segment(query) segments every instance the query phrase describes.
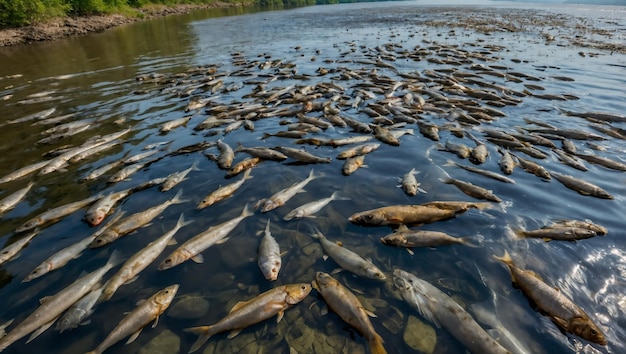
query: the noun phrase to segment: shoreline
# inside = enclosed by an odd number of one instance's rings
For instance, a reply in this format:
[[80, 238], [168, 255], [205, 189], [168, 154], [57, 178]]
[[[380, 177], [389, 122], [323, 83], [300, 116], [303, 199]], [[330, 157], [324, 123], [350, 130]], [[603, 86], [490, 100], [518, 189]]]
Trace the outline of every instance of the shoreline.
[[100, 32], [125, 24], [139, 22], [149, 20], [155, 18], [178, 14], [185, 14], [195, 10], [217, 8], [223, 8], [245, 6], [245, 4], [220, 2], [209, 4], [182, 4], [173, 6], [155, 5], [139, 9], [137, 9], [138, 15], [134, 16], [118, 14], [95, 15], [89, 16], [65, 17], [53, 19], [48, 21], [18, 28], [9, 28], [0, 30], [0, 47], [5, 47], [44, 41], [51, 41], [72, 36], [76, 36]]

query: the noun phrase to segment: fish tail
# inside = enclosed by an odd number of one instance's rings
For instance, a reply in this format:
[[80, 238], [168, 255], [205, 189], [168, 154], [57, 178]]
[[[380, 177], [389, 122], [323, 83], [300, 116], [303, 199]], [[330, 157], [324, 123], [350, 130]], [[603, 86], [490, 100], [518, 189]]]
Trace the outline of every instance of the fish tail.
[[250, 176], [250, 174], [252, 169], [248, 169], [244, 172], [243, 179], [244, 180], [252, 179], [253, 177], [254, 176]]
[[193, 344], [188, 353], [192, 353], [198, 350], [212, 335], [211, 328], [213, 326], [202, 326], [198, 327], [187, 328], [183, 330], [191, 333], [198, 335], [199, 337]]
[[171, 204], [180, 204], [189, 201], [188, 199], [181, 199], [183, 190], [181, 188], [177, 193], [170, 201]]
[[506, 264], [507, 265], [512, 265], [513, 263], [513, 261], [509, 254], [507, 250], [505, 250], [505, 252], [503, 256], [499, 257], [494, 255], [493, 258]]
[[476, 248], [480, 247], [480, 242], [482, 241], [482, 237], [480, 234], [479, 237], [461, 237], [460, 240], [463, 245], [466, 246], [474, 248]]
[[383, 346], [383, 342], [384, 342], [381, 336], [377, 334], [369, 341], [370, 350], [372, 354], [387, 354], [386, 350]]
[[250, 216], [254, 214], [253, 209], [250, 208], [248, 204], [246, 204], [240, 216], [243, 218]]
[[114, 250], [111, 254], [106, 264], [106, 266], [110, 269], [121, 263], [124, 260], [122, 255], [120, 251], [118, 250]]
[[513, 228], [511, 227], [510, 229], [513, 235], [518, 238], [525, 238], [526, 236], [525, 230], [518, 228]]
[[244, 148], [244, 146], [239, 142], [237, 142], [237, 146], [234, 150], [234, 152], [239, 152], [243, 150]]
[[194, 220], [185, 220], [184, 217], [183, 213], [181, 213], [179, 218], [175, 227], [177, 229], [179, 229], [194, 222]]
[[202, 170], [198, 168], [199, 161], [196, 161], [192, 164], [191, 169], [192, 170], [196, 171], [200, 171]]
[[490, 202], [475, 202], [477, 203], [472, 203], [472, 206], [470, 207], [473, 207], [479, 210], [487, 210], [497, 208], [498, 205]]

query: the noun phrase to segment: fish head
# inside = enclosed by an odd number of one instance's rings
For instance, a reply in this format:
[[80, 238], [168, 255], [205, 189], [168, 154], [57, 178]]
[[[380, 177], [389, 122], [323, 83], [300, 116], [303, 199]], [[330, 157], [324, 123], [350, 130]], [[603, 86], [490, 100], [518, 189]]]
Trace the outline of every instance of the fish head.
[[315, 281], [319, 290], [337, 284], [337, 282], [332, 276], [327, 273], [321, 272], [317, 272], [315, 277]]
[[169, 269], [173, 267], [182, 263], [188, 259], [185, 255], [178, 251], [174, 251], [169, 257], [162, 261], [158, 267], [158, 270], [164, 270]]
[[386, 277], [385, 275], [381, 270], [374, 266], [369, 267], [365, 269], [365, 274], [367, 278], [383, 281], [387, 278]]
[[388, 235], [380, 239], [383, 244], [388, 245], [397, 246], [401, 246], [405, 245], [407, 241], [404, 235], [403, 235], [399, 233], [393, 233], [395, 234]]
[[104, 246], [112, 242], [119, 237], [119, 234], [113, 230], [107, 230], [94, 239], [88, 246], [90, 248], [96, 248]]
[[263, 213], [267, 212], [279, 207], [280, 205], [279, 203], [274, 200], [270, 199], [267, 199], [263, 204], [261, 210]]
[[393, 282], [396, 287], [402, 292], [409, 290], [412, 288], [411, 281], [412, 279], [410, 278], [408, 273], [400, 269], [395, 269], [393, 273]]
[[43, 275], [48, 273], [52, 268], [52, 263], [46, 262], [44, 262], [27, 275], [22, 282], [27, 282], [37, 278]]
[[308, 296], [312, 289], [311, 284], [303, 283], [299, 283], [297, 284], [290, 284], [285, 286], [285, 291], [286, 295], [285, 300], [287, 304], [293, 305], [298, 303]]
[[96, 226], [100, 224], [104, 219], [106, 217], [106, 213], [103, 212], [98, 210], [93, 213], [86, 215], [85, 220], [92, 226]]
[[366, 211], [354, 214], [347, 219], [354, 224], [365, 225], [384, 225], [386, 221], [385, 215], [382, 211], [378, 210], [373, 210], [369, 211]]
[[411, 183], [409, 184], [405, 184], [404, 183], [403, 188], [408, 195], [413, 196], [417, 194], [418, 185]]
[[154, 302], [162, 308], [164, 309], [167, 308], [174, 298], [179, 288], [179, 284], [174, 284], [161, 290], [153, 296]]
[[16, 229], [16, 232], [21, 232], [29, 230], [34, 228], [42, 224], [43, 222], [44, 221], [39, 218], [35, 218], [28, 221], [24, 224]]
[[605, 336], [602, 332], [590, 319], [586, 317], [577, 317], [570, 319], [569, 324], [569, 330], [573, 333], [580, 337], [590, 341], [596, 343], [603, 345], [607, 345], [608, 341]]
[[281, 266], [281, 261], [280, 259], [276, 259], [276, 260], [262, 264], [261, 267], [262, 272], [267, 280], [272, 281], [278, 280], [277, 279]]

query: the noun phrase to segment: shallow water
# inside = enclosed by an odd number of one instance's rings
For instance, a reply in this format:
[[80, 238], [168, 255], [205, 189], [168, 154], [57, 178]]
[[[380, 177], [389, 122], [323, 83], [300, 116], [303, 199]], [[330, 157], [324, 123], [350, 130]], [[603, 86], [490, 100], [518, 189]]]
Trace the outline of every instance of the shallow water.
[[[192, 129], [207, 117], [200, 108], [188, 124], [163, 135], [158, 132], [162, 123], [183, 117], [191, 97], [211, 97], [206, 88], [193, 91], [190, 97], [174, 94], [188, 83], [179, 80], [204, 78], [204, 70], [169, 83], [136, 79], [158, 74], [169, 78], [199, 66], [216, 67], [225, 87], [242, 84], [242, 89], [217, 93], [216, 102], [227, 106], [256, 102], [244, 96], [280, 71], [306, 75], [267, 82], [266, 89], [334, 82], [345, 89], [346, 100], [352, 99], [357, 84], [371, 81], [370, 72], [402, 81], [398, 74], [417, 73], [425, 79], [431, 70], [447, 76], [447, 69], [473, 73], [472, 64], [504, 67], [497, 71], [523, 73], [541, 80], [516, 82], [483, 73], [479, 79], [520, 92], [530, 83], [545, 88], [533, 93], [578, 96], [575, 100], [548, 100], [525, 96], [520, 104], [497, 107], [507, 116], [467, 129], [484, 142], [483, 127], [513, 131], [516, 126], [530, 127], [525, 118], [600, 135], [586, 120], [561, 114], [560, 109], [577, 112], [600, 111], [623, 115], [626, 65], [624, 7], [541, 6], [503, 3], [462, 7], [405, 2], [308, 7], [293, 10], [249, 13], [201, 12], [121, 27], [99, 34], [47, 43], [5, 48], [0, 53], [1, 119], [4, 123], [56, 106], [52, 117], [76, 112], [70, 120], [93, 119], [98, 126], [51, 144], [37, 144], [47, 126], [24, 123], [4, 125], [0, 131], [0, 176], [42, 159], [41, 154], [65, 144], [79, 145], [96, 134], [102, 135], [132, 127], [123, 144], [57, 172], [42, 176], [35, 174], [2, 185], [1, 199], [35, 180], [35, 185], [24, 200], [1, 218], [0, 231], [7, 244], [21, 237], [12, 230], [44, 210], [92, 196], [121, 190], [189, 167], [197, 160], [200, 171], [192, 171], [182, 183], [166, 194], [153, 187], [133, 194], [115, 207], [130, 215], [166, 201], [182, 189], [186, 203], [170, 206], [153, 224], [100, 249], [89, 249], [66, 266], [25, 284], [20, 281], [53, 252], [89, 236], [95, 230], [82, 221], [84, 208], [43, 229], [16, 258], [0, 267], [1, 322], [15, 317], [18, 322], [35, 309], [40, 298], [57, 293], [81, 275], [102, 266], [113, 249], [130, 256], [174, 226], [180, 214], [195, 222], [176, 233], [179, 244], [204, 230], [239, 215], [243, 208], [305, 178], [311, 169], [322, 175], [280, 208], [264, 214], [258, 211], [237, 226], [226, 243], [206, 249], [202, 265], [189, 261], [167, 271], [157, 271], [158, 264], [177, 246], [171, 246], [132, 283], [121, 287], [111, 300], [98, 306], [89, 324], [61, 334], [50, 329], [27, 345], [24, 338], [4, 351], [10, 353], [37, 352], [80, 353], [93, 349], [136, 303], [172, 283], [182, 284], [177, 297], [197, 293], [210, 302], [209, 311], [199, 319], [179, 319], [164, 315], [155, 329], [147, 327], [133, 344], [118, 343], [109, 352], [134, 353], [167, 328], [180, 338], [180, 352], [187, 352], [196, 337], [181, 329], [217, 322], [236, 302], [246, 300], [277, 285], [312, 281], [316, 271], [332, 272], [337, 266], [331, 259], [324, 261], [318, 242], [309, 236], [312, 223], [329, 238], [370, 259], [388, 274], [385, 284], [339, 272], [337, 279], [358, 293], [365, 306], [379, 316], [371, 321], [384, 340], [388, 352], [411, 352], [403, 338], [408, 313], [427, 322], [401, 299], [390, 281], [392, 270], [399, 267], [424, 278], [467, 306], [481, 302], [498, 315], [503, 326], [535, 352], [623, 352], [626, 348], [625, 290], [626, 262], [623, 256], [624, 173], [588, 163], [586, 173], [561, 164], [547, 148], [538, 147], [550, 157], [536, 161], [550, 171], [570, 174], [605, 188], [616, 199], [606, 200], [578, 194], [554, 180], [546, 182], [517, 168], [511, 176], [517, 184], [505, 184], [444, 164], [450, 159], [465, 165], [472, 164], [440, 149], [411, 125], [416, 134], [403, 136], [399, 148], [384, 144], [364, 158], [367, 166], [346, 177], [341, 174], [342, 161], [334, 158], [342, 148], [306, 146], [308, 152], [334, 159], [328, 164], [299, 165], [287, 162], [264, 161], [252, 169], [252, 177], [232, 197], [199, 211], [193, 207], [215, 188], [241, 178], [224, 179], [224, 172], [199, 152], [175, 156], [167, 154], [187, 145], [220, 139], [232, 146], [297, 146], [289, 139], [274, 137], [260, 141], [261, 135], [285, 129], [276, 115], [256, 120], [254, 132], [241, 128], [224, 136], [219, 128], [198, 132]], [[355, 212], [395, 204], [419, 204], [436, 200], [473, 200], [454, 187], [439, 181], [447, 175], [491, 189], [504, 201], [489, 211], [471, 210], [453, 219], [422, 226], [426, 229], [475, 238], [480, 247], [447, 246], [434, 249], [416, 249], [412, 256], [403, 249], [384, 246], [378, 240], [392, 231], [389, 227], [367, 228], [350, 224], [346, 219]], [[224, 333], [213, 336], [202, 352], [288, 352], [290, 346], [301, 352], [366, 352], [366, 341], [334, 314], [320, 315], [323, 301], [315, 290], [302, 303], [287, 311], [279, 325], [272, 319], [246, 329], [230, 341]], [[533, 270], [583, 308], [605, 332], [610, 344], [604, 348], [562, 333], [545, 317], [540, 315], [511, 284], [506, 268], [490, 257], [503, 254], [506, 248], [518, 265]], [[608, 228], [608, 235], [572, 243], [512, 238], [509, 227], [536, 229], [560, 219], [589, 219]], [[92, 182], [78, 183], [90, 171], [125, 155], [138, 153], [148, 144], [173, 140], [160, 159], [123, 182], [106, 184], [111, 172]], [[272, 233], [285, 253], [279, 279], [273, 284], [264, 279], [255, 262], [259, 236], [269, 217]], [[281, 219], [293, 208], [336, 192], [351, 200], [333, 201], [309, 221], [285, 221]], [[623, 161], [624, 141], [604, 134], [606, 151], [591, 151], [583, 141], [574, 141], [579, 150]], [[409, 198], [398, 186], [398, 178], [413, 168], [421, 172], [416, 176], [425, 192]], [[437, 329], [437, 353], [460, 353], [464, 347], [443, 329]], [[446, 59], [453, 49], [471, 56], [462, 65], [433, 63], [432, 58]], [[335, 127], [311, 136], [337, 138], [355, 135], [347, 128]], [[496, 145], [488, 143], [490, 156], [481, 168], [499, 172]], [[449, 114], [422, 113], [422, 120], [442, 126], [448, 122]], [[368, 122], [373, 120], [359, 110], [337, 104], [346, 116]], [[474, 147], [473, 142], [440, 129], [441, 142], [448, 140]], [[295, 65], [293, 71], [278, 68], [260, 69], [259, 64], [275, 60]], [[48, 102], [22, 102], [43, 91], [51, 91]], [[357, 71], [363, 79], [340, 79], [340, 72]], [[378, 55], [388, 55], [382, 60], [396, 69], [374, 64]], [[426, 86], [436, 91], [442, 86], [424, 80]], [[237, 152], [235, 162], [245, 159], [247, 154]], [[235, 53], [240, 51], [243, 63], [235, 62]], [[418, 61], [408, 55], [422, 50]], [[255, 76], [236, 76], [240, 69]], [[611, 123], [612, 127], [626, 128], [624, 123]], [[332, 72], [319, 76], [320, 67]], [[293, 107], [286, 103], [275, 102], [278, 107]], [[205, 152], [218, 154], [214, 146]], [[217, 136], [202, 136], [216, 130]]]

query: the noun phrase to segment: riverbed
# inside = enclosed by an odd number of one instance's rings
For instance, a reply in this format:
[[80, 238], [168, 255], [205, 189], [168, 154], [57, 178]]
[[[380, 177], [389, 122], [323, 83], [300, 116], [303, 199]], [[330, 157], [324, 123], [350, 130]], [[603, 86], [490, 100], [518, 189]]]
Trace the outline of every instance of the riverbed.
[[[465, 347], [443, 327], [438, 327], [402, 300], [391, 279], [398, 267], [432, 283], [463, 306], [485, 328], [500, 328], [493, 338], [515, 338], [524, 345], [509, 350], [536, 353], [618, 353], [626, 351], [626, 260], [623, 255], [625, 172], [584, 161], [585, 172], [564, 164], [550, 147], [530, 143], [545, 158], [514, 152], [554, 173], [568, 174], [602, 188], [612, 199], [580, 194], [553, 179], [543, 179], [518, 167], [509, 175], [516, 183], [505, 183], [462, 169], [454, 163], [499, 173], [500, 145], [488, 140], [488, 129], [524, 135], [549, 127], [548, 139], [560, 150], [564, 139], [553, 132], [566, 129], [586, 134], [586, 138], [571, 139], [579, 154], [596, 155], [624, 163], [626, 122], [579, 117], [573, 113], [602, 112], [624, 118], [626, 78], [626, 8], [611, 6], [491, 3], [430, 5], [418, 1], [319, 6], [280, 11], [208, 10], [127, 25], [98, 34], [0, 49], [0, 177], [42, 160], [55, 159], [52, 150], [81, 146], [91, 138], [128, 130], [114, 147], [45, 175], [37, 171], [1, 185], [1, 199], [33, 183], [24, 199], [1, 217], [0, 234], [7, 246], [27, 235], [14, 231], [30, 219], [53, 207], [138, 186], [197, 165], [175, 188], [162, 193], [157, 185], [136, 191], [113, 207], [127, 216], [166, 202], [181, 191], [184, 202], [169, 206], [148, 225], [104, 247], [86, 250], [65, 266], [29, 282], [21, 281], [53, 253], [86, 238], [104, 226], [91, 227], [83, 219], [88, 206], [42, 226], [17, 258], [0, 265], [1, 323], [15, 317], [7, 332], [39, 306], [40, 299], [55, 294], [83, 275], [104, 265], [115, 249], [128, 258], [174, 227], [181, 214], [193, 222], [176, 232], [177, 245], [170, 246], [132, 282], [119, 288], [110, 300], [97, 305], [89, 323], [59, 334], [53, 326], [31, 342], [21, 339], [4, 351], [8, 353], [40, 352], [81, 353], [92, 350], [139, 301], [172, 284], [181, 284], [176, 298], [154, 328], [148, 325], [131, 345], [119, 342], [107, 352], [131, 353], [188, 351], [196, 337], [182, 329], [216, 323], [236, 304], [283, 284], [312, 282], [317, 271], [332, 273], [340, 267], [328, 258], [313, 235], [315, 229], [377, 265], [387, 276], [383, 282], [341, 271], [332, 275], [356, 294], [365, 308], [378, 316], [370, 319], [388, 352], [460, 353]], [[252, 352], [310, 353], [367, 352], [367, 340], [326, 307], [317, 289], [289, 310], [278, 324], [273, 318], [245, 329], [233, 339], [217, 333], [199, 351], [205, 353]], [[353, 213], [391, 205], [422, 204], [434, 201], [486, 202], [489, 207], [472, 208], [453, 218], [411, 228], [444, 232], [455, 237], [466, 237], [470, 244], [407, 249], [383, 245], [379, 239], [392, 232], [391, 227], [364, 227], [347, 221]], [[534, 271], [583, 309], [605, 334], [609, 345], [602, 346], [562, 332], [512, 285], [506, 266], [492, 258], [507, 251], [518, 266]], [[208, 155], [219, 155], [218, 139], [232, 147], [296, 147], [330, 162], [261, 161], [232, 196], [200, 210], [195, 206], [213, 190], [242, 179], [243, 173], [230, 177]], [[257, 209], [234, 228], [227, 241], [202, 251], [203, 263], [187, 261], [167, 271], [156, 268], [174, 249], [202, 231], [239, 216], [243, 210], [310, 175], [317, 176], [283, 206], [264, 213]], [[407, 132], [395, 147], [337, 122], [297, 139], [272, 136], [299, 121], [298, 115], [330, 121], [334, 115]], [[606, 227], [609, 233], [574, 242], [516, 237], [514, 229], [535, 230], [563, 219], [588, 221]], [[257, 250], [267, 221], [284, 255], [277, 281], [266, 281], [257, 264]], [[123, 182], [106, 182], [121, 166], [93, 180], [84, 180], [96, 168], [144, 152], [155, 143], [153, 160]], [[337, 153], [356, 144], [338, 146], [339, 139], [361, 137], [381, 146], [365, 156], [365, 166], [346, 176]], [[330, 196], [335, 191], [341, 199], [332, 201], [312, 218], [284, 221], [285, 214], [302, 204]], [[470, 149], [485, 143], [489, 154], [485, 162], [477, 165], [446, 150], [445, 143], [465, 144]], [[447, 182], [450, 177], [490, 189], [502, 202], [477, 201]], [[412, 197], [399, 188], [399, 180], [414, 167], [421, 191]], [[48, 129], [69, 122], [84, 122], [84, 130], [54, 139]], [[189, 121], [164, 133], [163, 124], [187, 116]], [[419, 128], [437, 126], [438, 142]], [[249, 153], [236, 152], [233, 165], [250, 157]], [[217, 125], [200, 124], [212, 117], [224, 121]], [[495, 325], [485, 313], [496, 315], [500, 322]], [[73, 114], [56, 122], [44, 120]]]

